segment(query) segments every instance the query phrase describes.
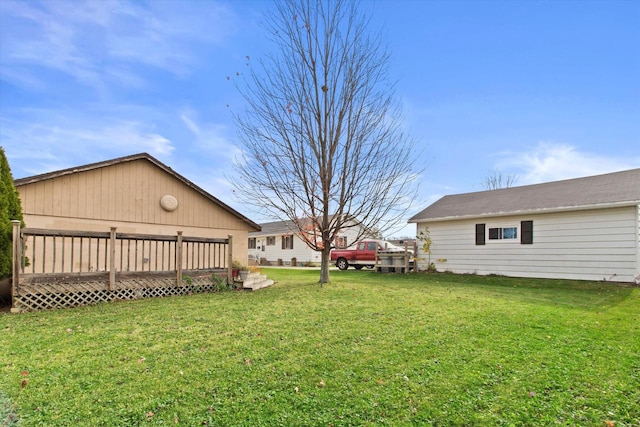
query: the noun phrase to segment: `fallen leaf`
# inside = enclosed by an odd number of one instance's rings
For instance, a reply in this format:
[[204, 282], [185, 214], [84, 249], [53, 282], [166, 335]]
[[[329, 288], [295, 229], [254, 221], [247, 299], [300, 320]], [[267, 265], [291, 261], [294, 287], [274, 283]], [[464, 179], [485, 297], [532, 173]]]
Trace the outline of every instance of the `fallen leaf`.
[[530, 397], [532, 397], [536, 396], [536, 392], [534, 391], [530, 391], [529, 394]]
[[155, 415], [154, 412], [150, 411], [149, 411], [144, 415], [148, 418], [150, 418], [154, 416]]
[[319, 384], [317, 385], [320, 387], [325, 387], [325, 383], [324, 380], [320, 380]]
[[21, 388], [25, 388], [28, 384], [29, 380], [26, 378], [22, 380], [21, 384]]
[[248, 358], [247, 357], [244, 361], [245, 365], [250, 366], [251, 364], [251, 360]]
[[26, 376], [30, 373], [29, 372], [28, 370], [24, 370], [21, 372], [21, 376], [25, 377]]

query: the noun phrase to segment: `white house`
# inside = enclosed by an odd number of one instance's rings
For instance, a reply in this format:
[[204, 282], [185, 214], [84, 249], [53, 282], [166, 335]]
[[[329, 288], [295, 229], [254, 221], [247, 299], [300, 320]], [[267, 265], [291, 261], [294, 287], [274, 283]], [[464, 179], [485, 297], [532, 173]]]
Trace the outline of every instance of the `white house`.
[[[260, 224], [261, 231], [249, 233], [248, 249], [249, 248], [249, 257], [253, 256], [262, 263], [289, 265], [294, 257], [298, 265], [306, 263], [317, 264], [321, 263], [321, 253], [313, 250], [308, 246], [292, 221], [278, 221]], [[337, 248], [346, 248], [355, 245], [358, 236], [362, 236], [363, 227], [356, 221], [351, 221], [338, 235], [334, 243]], [[366, 233], [362, 238], [371, 237], [372, 233]]]
[[429, 259], [439, 271], [450, 271], [458, 273], [495, 274], [509, 276], [635, 282], [640, 282], [640, 168], [609, 174], [517, 187], [445, 196], [411, 218], [409, 222], [416, 223], [418, 234], [428, 228], [432, 241], [431, 254], [420, 253], [420, 269], [426, 268]]

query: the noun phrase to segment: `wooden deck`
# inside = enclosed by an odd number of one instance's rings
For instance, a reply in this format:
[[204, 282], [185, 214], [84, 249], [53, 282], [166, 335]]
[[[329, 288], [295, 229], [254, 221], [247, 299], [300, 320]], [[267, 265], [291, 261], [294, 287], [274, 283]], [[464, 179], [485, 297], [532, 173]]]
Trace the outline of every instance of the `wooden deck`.
[[70, 307], [107, 301], [159, 297], [216, 291], [221, 280], [232, 285], [232, 235], [225, 239], [209, 239], [183, 236], [181, 231], [174, 236], [131, 234], [118, 234], [114, 227], [108, 232], [96, 232], [34, 229], [22, 229], [14, 222], [12, 300], [11, 312], [19, 312]]

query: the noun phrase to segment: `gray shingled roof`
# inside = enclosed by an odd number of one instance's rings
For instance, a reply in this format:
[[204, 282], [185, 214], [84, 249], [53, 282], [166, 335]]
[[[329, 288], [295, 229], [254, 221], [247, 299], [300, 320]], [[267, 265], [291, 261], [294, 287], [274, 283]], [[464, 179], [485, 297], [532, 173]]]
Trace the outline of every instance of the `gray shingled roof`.
[[[282, 235], [294, 233], [298, 233], [298, 226], [291, 220], [286, 220], [282, 221], [277, 221], [259, 224], [261, 228], [261, 231], [248, 233], [250, 237], [270, 236], [277, 235]], [[308, 217], [304, 219], [298, 219], [303, 224], [311, 225], [311, 221]], [[345, 213], [345, 218], [350, 220], [362, 226], [356, 219]]]
[[445, 196], [411, 218], [410, 223], [428, 221], [528, 213], [563, 210], [576, 210], [609, 206], [640, 204], [640, 169], [629, 170], [594, 176], [509, 188]]
[[293, 221], [288, 220], [286, 221], [278, 221], [266, 223], [259, 224], [261, 228], [261, 231], [255, 232], [250, 232], [248, 236], [253, 237], [264, 236], [281, 235], [290, 234], [297, 231], [296, 226]]

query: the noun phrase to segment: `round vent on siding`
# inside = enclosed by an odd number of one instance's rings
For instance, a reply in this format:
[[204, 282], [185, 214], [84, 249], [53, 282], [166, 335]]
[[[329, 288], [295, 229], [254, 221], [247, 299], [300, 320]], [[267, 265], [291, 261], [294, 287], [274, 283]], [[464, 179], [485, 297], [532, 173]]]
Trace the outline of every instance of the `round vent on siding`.
[[178, 206], [178, 201], [174, 196], [170, 195], [165, 195], [161, 198], [160, 203], [161, 206], [165, 211], [170, 212], [174, 211]]

